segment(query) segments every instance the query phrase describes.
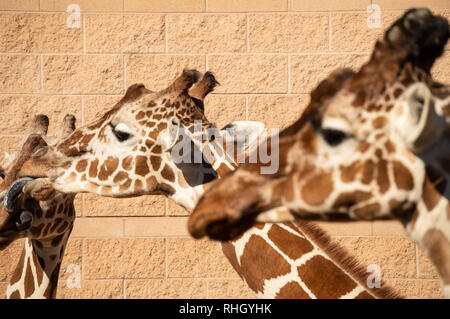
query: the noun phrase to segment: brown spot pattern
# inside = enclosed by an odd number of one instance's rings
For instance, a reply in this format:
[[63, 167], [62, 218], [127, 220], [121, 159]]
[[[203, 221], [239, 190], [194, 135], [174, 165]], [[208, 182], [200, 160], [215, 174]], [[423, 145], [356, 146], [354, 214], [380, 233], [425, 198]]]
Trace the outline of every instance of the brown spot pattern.
[[414, 181], [412, 176], [410, 172], [402, 163], [398, 161], [394, 161], [393, 163], [394, 175], [395, 182], [397, 186], [399, 189], [408, 190], [412, 190], [414, 186]]
[[301, 287], [297, 282], [289, 282], [284, 286], [282, 287], [275, 297], [275, 299], [311, 299], [309, 296]]
[[305, 239], [291, 233], [277, 225], [273, 225], [268, 232], [268, 236], [271, 241], [282, 251], [290, 258], [295, 260], [299, 258], [303, 255], [313, 250], [313, 247], [309, 241]]
[[[326, 259], [322, 256], [315, 256], [298, 268], [298, 274], [306, 285], [317, 298], [329, 298], [331, 299], [340, 297], [348, 293], [356, 287], [355, 282], [342, 270], [329, 260]], [[321, 284], [316, 284], [319, 277]]]
[[264, 287], [264, 281], [273, 278], [289, 273], [291, 269], [290, 265], [282, 258], [278, 252], [277, 252], [260, 237], [252, 235], [248, 241], [241, 258], [241, 265], [242, 275], [245, 277], [249, 287], [256, 292], [262, 292]]

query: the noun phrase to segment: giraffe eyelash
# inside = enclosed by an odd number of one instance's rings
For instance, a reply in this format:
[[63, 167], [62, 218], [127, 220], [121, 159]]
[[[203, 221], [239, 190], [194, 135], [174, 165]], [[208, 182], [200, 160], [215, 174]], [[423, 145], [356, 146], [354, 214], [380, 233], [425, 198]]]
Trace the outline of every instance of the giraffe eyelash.
[[123, 142], [127, 140], [131, 137], [131, 134], [118, 130], [117, 131], [111, 122], [109, 124], [111, 128], [113, 133], [119, 141], [119, 142]]

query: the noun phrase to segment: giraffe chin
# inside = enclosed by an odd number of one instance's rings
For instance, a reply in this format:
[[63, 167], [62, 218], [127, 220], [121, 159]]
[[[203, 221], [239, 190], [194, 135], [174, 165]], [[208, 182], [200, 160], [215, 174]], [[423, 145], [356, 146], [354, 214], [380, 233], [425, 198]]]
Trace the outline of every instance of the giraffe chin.
[[12, 215], [8, 222], [4, 225], [0, 231], [0, 251], [4, 249], [13, 241], [19, 237], [21, 232], [28, 230], [31, 226], [33, 220], [33, 216], [31, 212], [26, 210], [24, 210], [19, 212]]
[[200, 238], [207, 235], [211, 239], [221, 241], [228, 241], [236, 239], [246, 231], [252, 227], [253, 227], [256, 222], [257, 214], [247, 214], [236, 221], [230, 221], [227, 217], [221, 219], [217, 218], [213, 220], [202, 221], [197, 225], [192, 228], [191, 235], [196, 238]]

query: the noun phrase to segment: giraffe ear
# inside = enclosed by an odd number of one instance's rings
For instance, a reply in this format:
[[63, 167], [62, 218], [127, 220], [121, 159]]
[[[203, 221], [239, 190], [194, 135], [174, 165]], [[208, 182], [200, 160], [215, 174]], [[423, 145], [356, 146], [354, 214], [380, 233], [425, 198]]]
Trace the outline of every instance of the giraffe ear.
[[180, 128], [181, 124], [179, 119], [177, 118], [173, 118], [173, 119], [169, 121], [167, 125], [168, 125], [166, 129], [159, 133], [157, 140], [158, 144], [160, 144], [161, 145], [163, 150], [166, 151], [170, 151], [175, 145], [178, 139], [180, 132]]
[[230, 139], [237, 142], [238, 149], [237, 151], [238, 153], [246, 150], [253, 146], [257, 142], [258, 138], [263, 132], [265, 128], [264, 123], [255, 121], [236, 121], [226, 125], [226, 126], [221, 129], [221, 133], [222, 137], [226, 140]]
[[434, 102], [430, 90], [424, 83], [420, 82], [413, 85], [405, 92], [404, 103], [404, 109], [400, 119], [400, 132], [409, 149], [416, 153], [420, 153], [429, 147], [439, 139], [445, 128], [445, 119], [437, 114], [435, 111]]

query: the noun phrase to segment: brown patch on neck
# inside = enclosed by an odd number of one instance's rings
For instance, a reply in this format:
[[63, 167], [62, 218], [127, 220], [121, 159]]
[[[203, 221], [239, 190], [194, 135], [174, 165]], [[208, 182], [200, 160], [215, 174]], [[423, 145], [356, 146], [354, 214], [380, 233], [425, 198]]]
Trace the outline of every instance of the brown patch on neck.
[[291, 233], [286, 230], [275, 224], [271, 226], [268, 235], [269, 239], [282, 251], [290, 258], [294, 260], [299, 258], [303, 255], [313, 250], [313, 246], [305, 239]]
[[390, 183], [387, 168], [387, 162], [384, 160], [379, 160], [377, 166], [377, 183], [379, 187], [380, 193], [384, 193], [389, 189], [390, 185]]
[[398, 188], [404, 190], [412, 190], [414, 187], [414, 181], [413, 177], [410, 172], [402, 163], [398, 161], [394, 161], [393, 164], [394, 176], [395, 182]]
[[27, 259], [27, 264], [25, 273], [24, 284], [25, 298], [29, 297], [32, 295], [36, 288], [34, 284], [34, 278], [32, 272], [30, 263], [31, 261], [31, 259]]
[[242, 270], [238, 262], [235, 250], [235, 248], [232, 243], [228, 242], [223, 242], [222, 245], [222, 251], [234, 269], [242, 279], [243, 277], [243, 276], [241, 272]]
[[258, 292], [263, 292], [265, 279], [266, 280], [277, 277], [289, 273], [292, 267], [285, 261], [283, 257], [270, 246], [266, 242], [265, 240], [258, 236], [252, 234], [246, 245], [241, 258], [241, 266], [242, 274], [251, 290]]
[[281, 288], [275, 297], [275, 299], [311, 299], [309, 296], [301, 287], [297, 282], [289, 282]]
[[331, 237], [315, 224], [310, 222], [301, 222], [291, 223], [306, 236], [306, 238], [314, 243], [331, 258], [336, 265], [347, 273], [352, 275], [351, 277], [365, 287], [366, 291], [376, 298], [384, 299], [389, 298], [403, 298], [383, 281], [381, 284], [381, 288], [368, 288], [366, 282], [368, 274], [365, 266], [362, 265], [342, 247], [331, 239]]
[[442, 196], [435, 188], [428, 178], [426, 178], [424, 184], [422, 198], [424, 203], [426, 207], [429, 212], [433, 210], [434, 208], [442, 198]]
[[[331, 261], [320, 255], [317, 255], [308, 260], [306, 263], [297, 268], [299, 275], [314, 295], [318, 298], [338, 298], [352, 291], [357, 285], [344, 271], [339, 268]], [[319, 286], [317, 283], [317, 278], [321, 278]]]

